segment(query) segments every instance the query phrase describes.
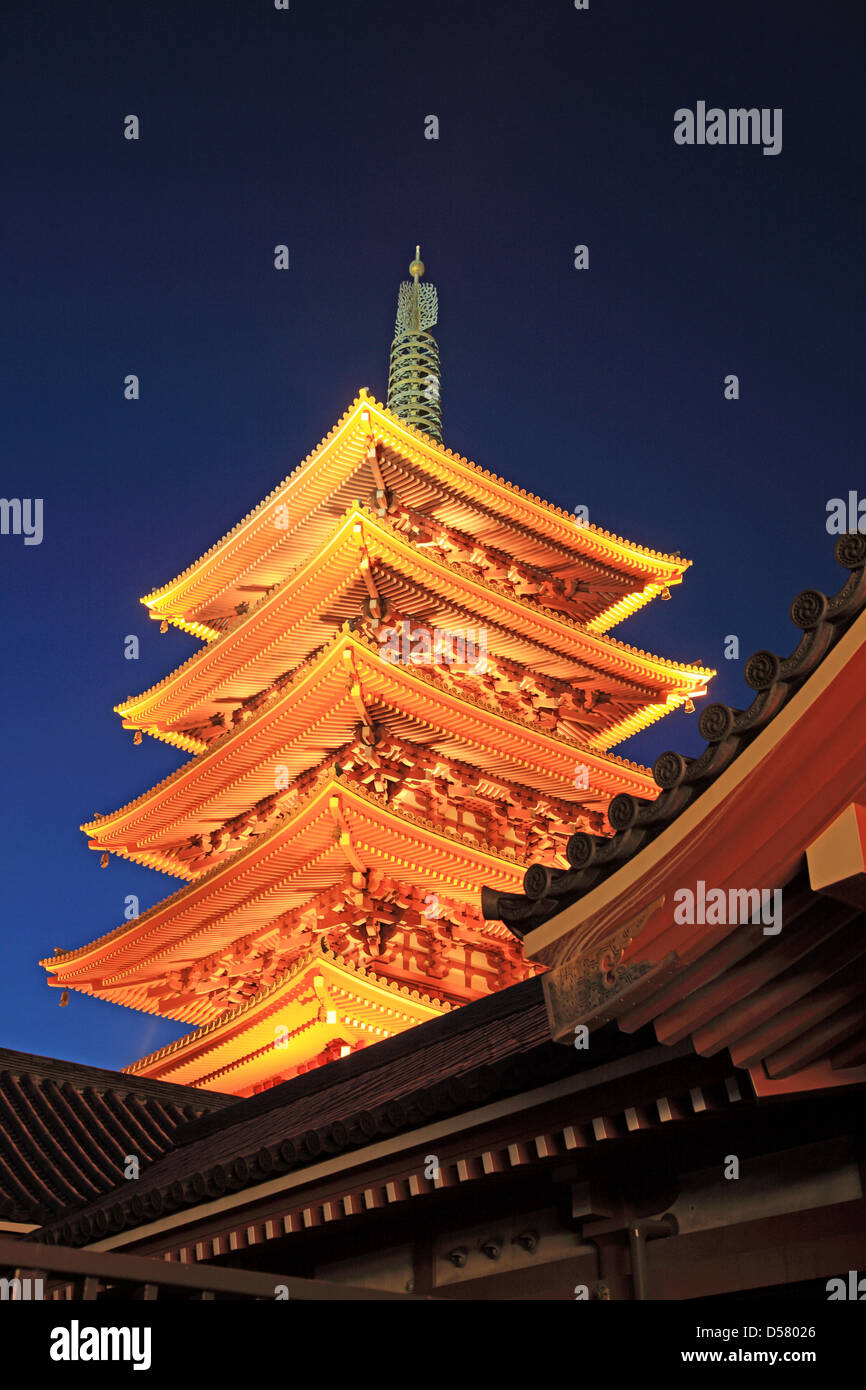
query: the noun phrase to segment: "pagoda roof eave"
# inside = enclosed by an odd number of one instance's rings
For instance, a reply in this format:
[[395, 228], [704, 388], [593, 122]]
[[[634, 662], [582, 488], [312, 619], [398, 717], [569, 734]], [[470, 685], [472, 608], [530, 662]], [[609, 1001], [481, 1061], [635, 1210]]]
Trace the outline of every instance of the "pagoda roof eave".
[[[322, 738], [323, 722], [343, 720], [334, 736], [334, 748], [347, 741], [359, 721], [364, 722], [367, 704], [386, 706], [405, 713], [439, 731], [438, 742], [452, 741], [471, 750], [470, 762], [481, 756], [512, 764], [524, 775], [502, 774], [568, 800], [580, 800], [572, 784], [577, 759], [586, 763], [593, 787], [602, 797], [626, 790], [653, 800], [659, 790], [649, 769], [610, 753], [601, 754], [540, 729], [534, 723], [500, 711], [466, 694], [454, 694], [433, 670], [390, 663], [366, 640], [345, 630], [273, 700], [247, 721], [230, 730], [208, 748], [138, 798], [114, 812], [83, 824], [82, 831], [94, 837], [94, 848], [116, 850], [133, 840], [140, 847], [164, 834], [154, 818], [177, 831], [183, 819], [198, 815], [207, 801], [209, 818], [216, 814], [215, 799], [226, 786], [243, 802], [239, 787], [241, 776], [251, 784], [243, 809], [273, 790], [273, 771], [262, 770], [262, 759], [272, 756], [290, 767], [293, 756], [303, 762], [303, 738]], [[252, 785], [256, 775], [263, 787]]]
[[[355, 997], [354, 1013], [366, 1013], [380, 1020], [379, 1024], [343, 1018], [327, 1024], [305, 1017], [292, 999], [293, 1021], [298, 1035], [317, 1027], [319, 1050], [331, 1039], [349, 1034], [356, 1039], [368, 1034], [370, 1042], [397, 1034], [407, 1028], [450, 1012], [452, 1005], [418, 989], [393, 982], [322, 947], [298, 960], [265, 990], [203, 1026], [122, 1069], [123, 1073], [139, 1077], [165, 1076], [183, 1070], [187, 1085], [217, 1089], [232, 1074], [237, 1088], [239, 1071], [254, 1064], [257, 1054], [273, 1053], [279, 1069], [292, 1065], [291, 1041], [282, 1053], [276, 1049], [273, 1019], [310, 976], [320, 976], [337, 1003], [341, 992]], [[315, 1014], [318, 1001], [310, 1007]], [[306, 1051], [311, 1050], [305, 1038]]]
[[[255, 931], [262, 934], [287, 906], [273, 901], [282, 892], [308, 899], [317, 891], [316, 886], [304, 887], [304, 873], [313, 880], [322, 877], [325, 853], [335, 861], [329, 876], [335, 884], [347, 873], [374, 868], [427, 882], [432, 874], [453, 895], [471, 901], [487, 875], [508, 892], [517, 888], [525, 870], [524, 861], [448, 827], [435, 825], [416, 814], [390, 805], [382, 796], [343, 784], [332, 771], [304, 798], [286, 820], [147, 911], [84, 946], [42, 960], [40, 964], [53, 975], [52, 984], [99, 994], [90, 977], [96, 972], [105, 986], [127, 974], [134, 980], [142, 961], [169, 970], [188, 954], [201, 955]], [[186, 912], [190, 925], [171, 934], [172, 923]], [[243, 921], [221, 927], [235, 916]]]
[[[316, 487], [325, 496], [324, 459], [332, 462], [338, 450], [353, 444], [358, 451], [374, 436], [401, 449], [419, 465], [459, 484], [463, 494], [472, 499], [483, 500], [505, 520], [524, 526], [541, 541], [562, 548], [564, 561], [569, 554], [581, 554], [621, 574], [629, 574], [643, 586], [654, 581], [660, 589], [680, 582], [691, 561], [645, 548], [589, 523], [580, 525], [573, 515], [483, 469], [407, 425], [363, 391], [312, 453], [247, 516], [195, 562], [172, 580], [146, 594], [141, 601], [158, 617], [179, 619], [188, 624], [199, 622], [213, 595], [233, 585], [231, 556], [249, 579], [259, 556], [274, 549], [274, 523], [267, 513], [282, 505], [288, 506], [293, 495], [308, 486], [313, 465], [318, 465]], [[594, 619], [607, 628], [626, 614], [618, 611], [619, 600], [604, 613]], [[305, 503], [304, 516], [309, 515], [310, 507]]]
[[[234, 627], [147, 690], [115, 706], [128, 727], [138, 727], [159, 718], [164, 734], [167, 718], [191, 718], [194, 702], [169, 715], [191, 685], [189, 700], [195, 700], [194, 690], [212, 694], [241, 675], [249, 682], [262, 659], [279, 666], [274, 646], [290, 646], [290, 631], [285, 618], [298, 612], [303, 592], [303, 607], [295, 625], [310, 625], [309, 611], [327, 609], [341, 591], [359, 577], [359, 562], [392, 564], [443, 599], [522, 637], [539, 648], [565, 655], [577, 664], [637, 685], [652, 683], [664, 691], [686, 698], [702, 693], [715, 670], [669, 660], [589, 630], [583, 624], [539, 604], [528, 605], [504, 595], [483, 578], [468, 578], [447, 561], [419, 550], [365, 508], [356, 504], [337, 522], [326, 541]], [[460, 590], [466, 590], [466, 603], [461, 605]], [[620, 737], [634, 731], [629, 727]]]

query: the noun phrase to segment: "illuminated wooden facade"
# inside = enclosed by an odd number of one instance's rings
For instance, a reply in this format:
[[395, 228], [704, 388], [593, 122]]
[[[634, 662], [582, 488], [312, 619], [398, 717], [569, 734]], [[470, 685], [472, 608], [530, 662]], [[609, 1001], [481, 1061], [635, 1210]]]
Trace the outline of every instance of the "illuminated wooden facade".
[[[866, 660], [866, 537], [853, 532], [840, 537], [834, 550], [847, 579], [833, 597], [809, 588], [796, 597], [789, 612], [801, 638], [788, 658], [760, 650], [745, 663], [745, 678], [755, 696], [745, 711], [711, 703], [701, 714], [700, 731], [708, 745], [696, 759], [669, 752], [656, 761], [655, 776], [663, 792], [653, 803], [619, 797], [607, 813], [616, 835], [603, 839], [577, 832], [567, 845], [570, 869], [529, 868], [522, 897], [484, 893], [486, 912], [510, 923], [529, 956], [548, 967], [544, 988], [553, 1037], [568, 1042], [577, 1023], [592, 1027], [614, 1020], [629, 1034], [651, 1025], [659, 1042], [674, 1046], [687, 1039], [697, 1054], [709, 1057], [727, 1051], [761, 1097], [845, 1087], [866, 1083], [866, 812], [866, 726], [863, 719]], [[675, 906], [701, 884], [705, 902], [712, 887], [723, 910], [690, 919]], [[778, 895], [777, 919], [735, 911], [750, 893], [757, 902], [757, 884]]]
[[103, 937], [43, 961], [53, 984], [193, 1025], [196, 1031], [126, 1069], [134, 1074], [243, 1096], [326, 1063], [536, 973], [507, 927], [481, 916], [480, 886], [516, 893], [533, 858], [563, 867], [565, 842], [576, 826], [604, 834], [606, 807], [618, 793], [651, 799], [659, 793], [649, 770], [609, 752], [619, 741], [704, 692], [711, 671], [659, 658], [609, 637], [613, 625], [680, 582], [688, 561], [631, 544], [504, 482], [413, 429], [363, 391], [321, 445], [233, 531], [169, 584], [144, 597], [151, 618], [199, 637], [205, 646], [162, 682], [116, 708], [138, 743], [145, 732], [193, 755], [175, 773], [134, 801], [83, 826], [94, 852], [155, 867], [184, 881], [176, 893]]

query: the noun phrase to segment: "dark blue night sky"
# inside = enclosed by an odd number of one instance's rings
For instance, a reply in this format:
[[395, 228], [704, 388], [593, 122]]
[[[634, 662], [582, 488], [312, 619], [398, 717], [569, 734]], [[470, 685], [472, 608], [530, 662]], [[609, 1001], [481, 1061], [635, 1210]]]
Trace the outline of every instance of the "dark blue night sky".
[[[866, 488], [863, 461], [863, 6], [854, 0], [594, 1], [582, 12], [568, 0], [420, 4], [253, 0], [128, 5], [11, 2], [2, 21], [2, 496], [44, 498], [43, 544], [0, 535], [3, 658], [2, 1045], [117, 1068], [179, 1036], [181, 1027], [74, 994], [64, 1010], [35, 962], [58, 946], [74, 948], [120, 924], [125, 894], [138, 893], [143, 910], [179, 887], [177, 881], [114, 859], [103, 872], [77, 825], [130, 800], [176, 767], [183, 755], [150, 739], [136, 748], [111, 707], [174, 669], [198, 644], [147, 621], [138, 596], [175, 575], [221, 537], [318, 443], [363, 384], [383, 398], [397, 293], [417, 241], [439, 295], [445, 441], [451, 448], [567, 509], [585, 503], [592, 521], [632, 540], [694, 560], [682, 586], [612, 633], [642, 648], [719, 667], [713, 697], [748, 704], [740, 662], [724, 660], [724, 636], [737, 634], [743, 659], [760, 646], [786, 653], [796, 641], [787, 606], [802, 587], [837, 588], [841, 580], [825, 525], [827, 500]], [[674, 111], [697, 105], [783, 109], [783, 151], [674, 144]], [[697, 750], [697, 717], [678, 713], [616, 751], [650, 764], [663, 749]], [[124, 636], [141, 636], [141, 660], [124, 661]], [[290, 271], [273, 269], [275, 244], [290, 246]], [[140, 401], [123, 400], [127, 373], [141, 377]], [[123, 139], [124, 116], [140, 116], [141, 140]], [[574, 270], [574, 245], [589, 245], [590, 270]], [[723, 380], [737, 373], [741, 399], [724, 400]], [[439, 141], [423, 138], [428, 114], [440, 118]]]

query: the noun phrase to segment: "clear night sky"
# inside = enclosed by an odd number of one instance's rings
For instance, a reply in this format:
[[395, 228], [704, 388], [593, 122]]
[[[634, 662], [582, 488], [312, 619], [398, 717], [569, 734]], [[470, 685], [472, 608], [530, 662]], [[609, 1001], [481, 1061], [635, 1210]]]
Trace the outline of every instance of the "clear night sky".
[[[825, 522], [827, 499], [866, 487], [863, 465], [863, 8], [859, 0], [727, 0], [592, 0], [584, 13], [567, 0], [411, 4], [252, 0], [126, 4], [9, 2], [2, 32], [2, 496], [44, 498], [44, 543], [0, 535], [3, 658], [2, 1045], [116, 1068], [180, 1035], [181, 1026], [73, 994], [65, 1010], [35, 962], [58, 946], [74, 948], [120, 924], [125, 894], [138, 893], [143, 910], [179, 887], [177, 881], [116, 859], [103, 872], [77, 825], [130, 800], [177, 767], [183, 755], [149, 738], [136, 748], [111, 706], [168, 674], [199, 644], [147, 621], [138, 596], [171, 578], [222, 536], [320, 441], [363, 384], [383, 399], [397, 293], [417, 241], [439, 295], [445, 441], [454, 450], [565, 508], [587, 504], [592, 521], [632, 540], [694, 560], [683, 584], [612, 635], [669, 657], [718, 666], [714, 698], [748, 704], [741, 660], [761, 646], [788, 653], [796, 637], [786, 610], [799, 589], [840, 585]], [[676, 146], [673, 112], [697, 104], [783, 108], [783, 148]], [[664, 748], [697, 751], [697, 716], [676, 714], [616, 751], [649, 764]], [[141, 400], [124, 401], [125, 374], [141, 377]], [[140, 635], [140, 661], [123, 660], [124, 636]], [[290, 271], [272, 268], [276, 243], [290, 246]], [[725, 635], [739, 635], [741, 661], [724, 660]], [[140, 117], [140, 141], [123, 139], [124, 116]], [[576, 244], [590, 246], [590, 270], [572, 268]], [[740, 400], [724, 400], [723, 379], [738, 374]], [[426, 115], [439, 116], [439, 141], [423, 138]]]

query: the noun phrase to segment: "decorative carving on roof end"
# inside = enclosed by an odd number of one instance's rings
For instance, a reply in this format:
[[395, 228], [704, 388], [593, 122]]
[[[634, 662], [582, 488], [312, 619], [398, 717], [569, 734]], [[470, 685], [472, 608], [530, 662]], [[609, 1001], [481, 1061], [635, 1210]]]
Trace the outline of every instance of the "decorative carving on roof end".
[[866, 536], [854, 532], [839, 537], [834, 548], [837, 562], [851, 573], [833, 598], [814, 590], [805, 590], [791, 602], [790, 617], [803, 634], [793, 652], [784, 659], [769, 651], [758, 651], [745, 663], [744, 678], [756, 695], [745, 711], [716, 702], [703, 709], [698, 727], [708, 746], [695, 759], [672, 751], [661, 754], [654, 764], [653, 775], [662, 792], [653, 802], [621, 792], [610, 801], [607, 816], [614, 833], [609, 839], [579, 831], [568, 840], [566, 852], [570, 867], [567, 871], [536, 863], [526, 871], [523, 894], [509, 894], [486, 888], [482, 889], [482, 910], [486, 918], [501, 920], [520, 938], [563, 911], [620, 868], [676, 820], [771, 722], [866, 607]]

